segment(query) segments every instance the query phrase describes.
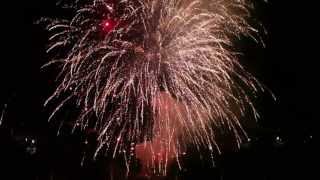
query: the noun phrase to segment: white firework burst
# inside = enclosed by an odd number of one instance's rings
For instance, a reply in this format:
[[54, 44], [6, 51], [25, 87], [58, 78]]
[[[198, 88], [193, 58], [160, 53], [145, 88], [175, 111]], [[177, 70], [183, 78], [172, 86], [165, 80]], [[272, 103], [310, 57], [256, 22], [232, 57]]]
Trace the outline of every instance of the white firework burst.
[[[69, 101], [74, 101], [81, 111], [75, 123], [80, 124], [82, 129], [93, 128], [98, 132], [99, 145], [97, 152], [102, 148], [106, 148], [112, 151], [114, 155], [127, 149], [132, 143], [136, 144], [157, 141], [157, 147], [166, 155], [159, 163], [164, 172], [170, 155], [179, 156], [190, 142], [200, 149], [202, 145], [210, 150], [219, 149], [215, 136], [220, 127], [228, 127], [233, 132], [238, 143], [246, 136], [239, 121], [248, 107], [257, 115], [254, 107], [250, 99], [250, 94], [255, 94], [262, 86], [246, 71], [239, 62], [237, 52], [233, 51], [235, 39], [244, 36], [254, 37], [257, 32], [247, 21], [250, 16], [251, 4], [248, 0], [122, 0], [114, 3], [109, 0], [91, 0], [89, 1], [75, 1], [72, 7], [75, 11], [74, 17], [70, 20], [51, 20], [47, 28], [51, 35], [48, 53], [53, 54], [53, 58], [47, 65], [60, 63], [59, 85], [53, 95], [48, 99], [47, 103], [63, 94], [69, 95], [60, 102], [50, 118]], [[155, 153], [160, 150], [151, 150]]]

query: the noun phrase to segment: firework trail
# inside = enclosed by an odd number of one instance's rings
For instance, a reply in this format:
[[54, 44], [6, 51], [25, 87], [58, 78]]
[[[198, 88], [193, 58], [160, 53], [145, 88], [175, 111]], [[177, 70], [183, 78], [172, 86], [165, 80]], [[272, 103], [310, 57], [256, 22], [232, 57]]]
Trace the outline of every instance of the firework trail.
[[4, 117], [6, 113], [7, 108], [7, 104], [4, 104], [4, 106], [1, 113], [0, 120], [0, 127], [2, 125], [4, 118]]
[[[115, 155], [123, 153], [129, 162], [132, 155], [132, 146], [139, 144], [139, 152], [142, 146], [151, 153], [153, 158], [149, 165], [165, 173], [169, 159], [183, 153], [187, 144], [191, 143], [199, 149], [204, 147], [212, 151], [219, 148], [215, 136], [220, 127], [229, 127], [238, 143], [246, 136], [239, 121], [248, 107], [257, 116], [249, 96], [254, 94], [261, 88], [259, 84], [241, 65], [238, 60], [238, 55], [234, 50], [234, 41], [242, 36], [254, 37], [256, 31], [247, 21], [250, 16], [251, 3], [246, 0], [123, 0], [119, 1], [103, 0], [90, 0], [86, 1], [76, 0], [69, 6], [74, 9], [75, 14], [72, 19], [44, 20], [49, 22], [47, 29], [51, 34], [49, 47], [47, 51], [53, 58], [46, 66], [53, 64], [58, 64], [61, 70], [58, 79], [60, 83], [51, 97], [47, 100], [46, 104], [55, 99], [63, 98], [51, 115], [50, 119], [69, 101], [73, 101], [80, 110], [79, 116], [75, 121], [82, 129], [93, 128], [99, 133], [97, 153], [104, 148]], [[125, 154], [131, 150], [131, 156]], [[161, 157], [156, 156], [161, 150]]]

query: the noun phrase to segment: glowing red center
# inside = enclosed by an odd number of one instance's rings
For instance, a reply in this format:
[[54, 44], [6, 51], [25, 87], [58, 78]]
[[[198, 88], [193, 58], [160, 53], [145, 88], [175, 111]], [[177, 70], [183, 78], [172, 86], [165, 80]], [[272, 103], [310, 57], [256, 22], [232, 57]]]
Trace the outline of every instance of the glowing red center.
[[108, 33], [114, 29], [117, 23], [117, 22], [111, 19], [107, 19], [103, 21], [102, 24], [102, 28], [104, 32]]

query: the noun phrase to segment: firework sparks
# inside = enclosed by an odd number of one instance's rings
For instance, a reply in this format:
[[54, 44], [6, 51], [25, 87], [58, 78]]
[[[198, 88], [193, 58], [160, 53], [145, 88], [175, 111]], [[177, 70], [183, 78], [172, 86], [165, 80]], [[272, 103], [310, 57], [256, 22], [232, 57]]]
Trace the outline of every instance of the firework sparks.
[[6, 113], [7, 108], [7, 104], [5, 104], [2, 110], [0, 118], [0, 127], [2, 125], [4, 118], [4, 117]]
[[238, 61], [237, 53], [232, 50], [234, 40], [242, 35], [252, 37], [257, 31], [246, 22], [250, 15], [250, 2], [242, 0], [124, 0], [115, 2], [106, 0], [93, 0], [85, 2], [76, 1], [72, 7], [76, 12], [72, 20], [52, 20], [47, 27], [48, 31], [52, 34], [47, 52], [53, 55], [53, 59], [46, 65], [61, 63], [61, 72], [58, 77], [60, 83], [56, 90], [46, 103], [63, 95], [68, 95], [57, 107], [51, 117], [69, 101], [74, 101], [81, 111], [75, 123], [85, 129], [94, 124], [93, 128], [99, 133], [97, 153], [103, 148], [113, 151], [113, 156], [128, 149], [128, 144], [137, 144], [138, 155], [142, 146], [153, 155], [151, 163], [154, 170], [157, 165], [159, 171], [165, 173], [168, 161], [172, 156], [177, 157], [184, 151], [188, 143], [192, 143], [199, 149], [203, 146], [210, 150], [219, 149], [215, 136], [217, 128], [224, 126], [229, 127], [239, 144], [245, 136], [239, 120], [248, 106], [257, 115], [248, 94], [256, 93], [261, 88], [258, 82], [247, 72], [243, 68]]

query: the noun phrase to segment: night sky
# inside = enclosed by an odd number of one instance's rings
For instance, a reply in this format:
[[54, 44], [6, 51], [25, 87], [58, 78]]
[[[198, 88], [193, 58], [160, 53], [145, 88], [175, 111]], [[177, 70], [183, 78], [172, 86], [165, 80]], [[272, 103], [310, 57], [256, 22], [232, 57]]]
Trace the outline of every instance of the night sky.
[[[193, 179], [205, 175], [207, 179], [217, 179], [221, 180], [240, 179], [270, 180], [277, 179], [288, 179], [292, 177], [301, 177], [301, 179], [314, 179], [316, 165], [315, 155], [316, 123], [318, 107], [317, 97], [318, 75], [318, 46], [316, 27], [318, 21], [314, 20], [316, 13], [310, 4], [294, 4], [290, 1], [278, 0], [270, 0], [267, 4], [257, 0], [257, 5], [256, 17], [261, 20], [267, 31], [267, 35], [262, 35], [267, 47], [263, 48], [247, 38], [238, 43], [244, 52], [243, 65], [273, 92], [277, 98], [275, 102], [268, 93], [262, 94], [255, 102], [261, 115], [256, 125], [248, 125], [246, 128], [251, 138], [251, 142], [244, 144], [238, 151], [227, 151], [221, 155], [217, 156], [214, 168], [207, 160], [199, 161], [198, 156], [190, 156], [185, 159], [185, 170], [174, 175], [184, 179]], [[54, 0], [32, 0], [25, 2], [12, 1], [2, 4], [1, 23], [0, 90], [0, 117], [3, 108], [3, 120], [0, 126], [0, 167], [0, 179], [37, 179], [41, 180], [108, 179], [108, 172], [110, 168], [109, 157], [102, 157], [95, 161], [87, 158], [81, 167], [83, 151], [91, 152], [93, 145], [84, 143], [84, 135], [80, 131], [70, 135], [70, 127], [64, 127], [60, 136], [56, 135], [58, 124], [54, 122], [47, 123], [49, 110], [43, 107], [43, 103], [55, 88], [54, 71], [43, 71], [39, 69], [48, 59], [45, 52], [48, 33], [39, 25], [35, 24], [36, 20], [43, 16], [54, 17], [68, 16], [68, 13], [56, 7]]]

